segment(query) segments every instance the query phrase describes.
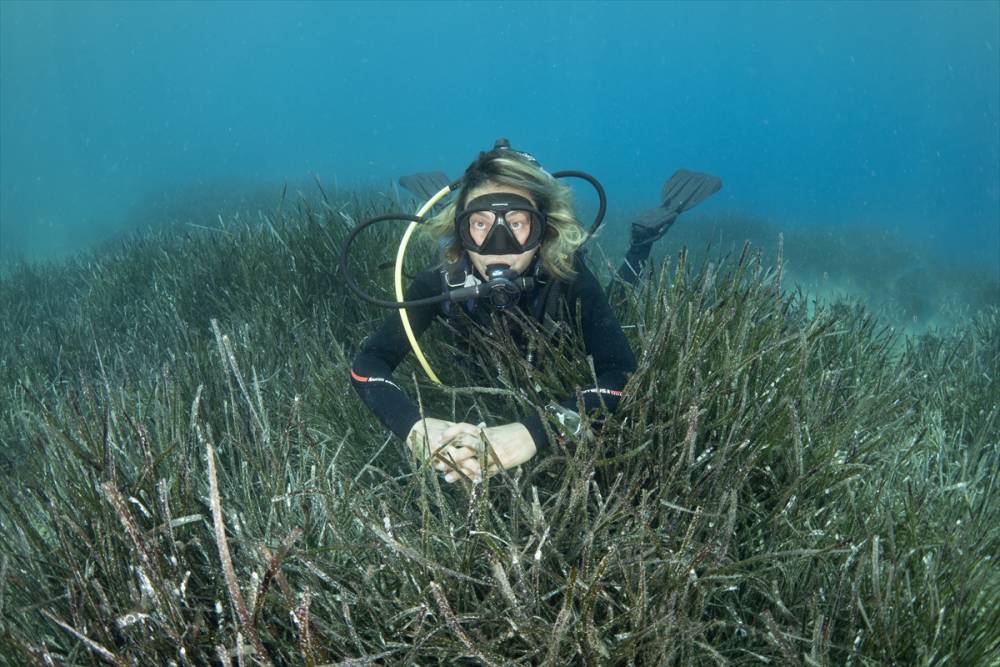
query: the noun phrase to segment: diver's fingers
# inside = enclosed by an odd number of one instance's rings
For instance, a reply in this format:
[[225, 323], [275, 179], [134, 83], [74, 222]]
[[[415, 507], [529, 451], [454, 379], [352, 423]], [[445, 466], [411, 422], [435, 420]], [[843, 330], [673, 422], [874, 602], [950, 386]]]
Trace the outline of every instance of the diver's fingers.
[[439, 451], [436, 458], [435, 469], [442, 471], [448, 468], [454, 468], [459, 466], [463, 461], [477, 456], [477, 450], [466, 446], [445, 446]]
[[470, 459], [463, 462], [462, 471], [474, 482], [478, 482], [482, 480], [482, 470], [478, 459]]
[[480, 437], [481, 428], [468, 423], [457, 423], [443, 430], [441, 437], [441, 444], [452, 444], [452, 441], [458, 438], [463, 438], [463, 444], [465, 440], [464, 436], [470, 436], [478, 440]]
[[464, 461], [468, 459], [478, 457], [478, 450], [473, 446], [467, 444], [459, 447], [452, 447], [449, 449], [454, 449], [452, 456], [455, 461], [460, 462]]
[[491, 477], [499, 473], [505, 469], [503, 465], [498, 459], [494, 451], [490, 450], [476, 460], [481, 469], [481, 478], [486, 478]]
[[449, 441], [448, 445], [458, 448], [464, 448], [469, 450], [475, 455], [483, 450], [484, 446], [481, 432], [473, 433], [461, 432]]
[[447, 472], [457, 470], [462, 466], [464, 462], [470, 459], [474, 459], [480, 454], [476, 450], [469, 447], [461, 447], [449, 446], [447, 447], [442, 447], [438, 453], [436, 462], [434, 464], [434, 469], [443, 472]]
[[458, 470], [451, 470], [446, 473], [444, 477], [446, 482], [453, 482], [459, 479], [466, 478], [476, 483], [482, 480], [482, 472], [478, 460], [473, 457], [462, 462]]

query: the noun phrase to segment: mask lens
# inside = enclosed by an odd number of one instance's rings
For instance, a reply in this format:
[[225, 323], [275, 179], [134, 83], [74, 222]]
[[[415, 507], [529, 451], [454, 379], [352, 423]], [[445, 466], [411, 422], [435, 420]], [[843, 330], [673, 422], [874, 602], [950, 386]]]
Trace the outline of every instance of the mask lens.
[[514, 236], [521, 245], [525, 244], [530, 236], [532, 223], [532, 217], [529, 212], [520, 210], [513, 210], [506, 213], [505, 219], [510, 229]]
[[[475, 211], [468, 215], [467, 221], [469, 236], [476, 245], [482, 245], [499, 217], [494, 211]], [[511, 210], [501, 213], [514, 238], [521, 244], [525, 244], [530, 237], [534, 217], [531, 212], [520, 210]]]
[[455, 217], [455, 231], [466, 250], [483, 254], [502, 255], [526, 252], [538, 246], [545, 231], [546, 220], [544, 214], [535, 209], [533, 202], [522, 196], [513, 193], [495, 192], [474, 198]]
[[468, 225], [469, 235], [475, 244], [481, 245], [485, 240], [496, 220], [496, 214], [490, 211], [474, 211], [468, 218]]

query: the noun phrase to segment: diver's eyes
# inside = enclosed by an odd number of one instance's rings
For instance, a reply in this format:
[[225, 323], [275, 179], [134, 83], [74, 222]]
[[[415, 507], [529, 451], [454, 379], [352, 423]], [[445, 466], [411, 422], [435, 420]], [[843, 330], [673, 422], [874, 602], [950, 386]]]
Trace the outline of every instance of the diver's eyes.
[[490, 228], [495, 220], [495, 217], [493, 213], [484, 211], [480, 211], [472, 214], [469, 219], [469, 224], [471, 229], [482, 231]]
[[482, 210], [469, 213], [467, 221], [469, 235], [474, 244], [482, 244], [491, 231], [498, 218], [498, 214], [502, 215], [507, 227], [519, 243], [525, 243], [531, 234], [532, 226], [532, 215], [530, 211], [520, 210], [496, 211]]
[[525, 227], [530, 225], [530, 219], [529, 214], [525, 211], [510, 211], [506, 214], [505, 219], [511, 230], [516, 232]]

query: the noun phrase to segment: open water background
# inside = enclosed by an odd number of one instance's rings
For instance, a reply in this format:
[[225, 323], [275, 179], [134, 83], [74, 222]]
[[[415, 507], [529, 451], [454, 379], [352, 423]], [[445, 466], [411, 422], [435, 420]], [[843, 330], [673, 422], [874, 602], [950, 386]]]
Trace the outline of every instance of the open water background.
[[327, 183], [385, 187], [401, 174], [440, 168], [453, 177], [498, 135], [533, 153], [550, 169], [584, 168], [605, 182], [611, 203], [607, 234], [623, 232], [629, 213], [654, 205], [661, 182], [678, 166], [721, 175], [726, 187], [698, 211], [753, 216], [787, 229], [826, 224], [861, 245], [890, 233], [951, 264], [1000, 276], [1000, 2], [779, 3], [515, 2], [162, 3], [4, 1], [0, 3], [0, 259], [43, 259], [87, 248], [120, 232], [153, 224], [172, 203], [185, 198], [219, 199], [260, 188], [279, 194], [282, 182], [308, 183], [316, 173]]

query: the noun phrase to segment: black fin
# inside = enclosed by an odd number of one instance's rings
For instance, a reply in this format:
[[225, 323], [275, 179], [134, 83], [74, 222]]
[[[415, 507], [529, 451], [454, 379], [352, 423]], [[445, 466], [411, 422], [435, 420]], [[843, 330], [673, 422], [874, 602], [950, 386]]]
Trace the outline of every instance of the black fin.
[[[639, 216], [631, 225], [630, 246], [625, 259], [618, 271], [619, 278], [625, 283], [634, 284], [647, 260], [653, 243], [664, 235], [680, 214], [694, 207], [722, 188], [722, 181], [717, 177], [707, 174], [680, 169], [676, 171], [664, 184], [661, 189], [661, 204], [659, 208], [646, 211]], [[615, 284], [608, 288], [622, 295], [620, 288], [615, 290]]]
[[399, 179], [399, 184], [404, 188], [421, 199], [428, 200], [443, 188], [448, 187], [451, 183], [446, 174], [440, 171], [426, 172], [404, 176]]
[[692, 208], [720, 190], [723, 182], [717, 177], [707, 174], [680, 169], [676, 171], [664, 184], [661, 190], [661, 207], [669, 211], [674, 211], [677, 215]]
[[683, 212], [691, 209], [721, 189], [722, 181], [717, 177], [707, 174], [680, 169], [676, 171], [664, 184], [661, 189], [661, 208], [646, 211], [631, 224], [631, 245], [641, 245], [650, 244], [661, 237]]

